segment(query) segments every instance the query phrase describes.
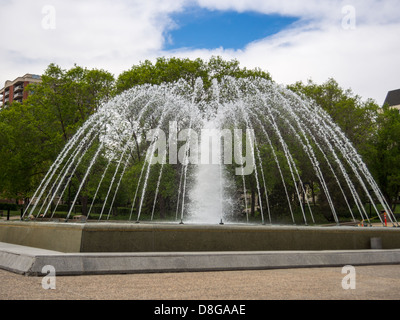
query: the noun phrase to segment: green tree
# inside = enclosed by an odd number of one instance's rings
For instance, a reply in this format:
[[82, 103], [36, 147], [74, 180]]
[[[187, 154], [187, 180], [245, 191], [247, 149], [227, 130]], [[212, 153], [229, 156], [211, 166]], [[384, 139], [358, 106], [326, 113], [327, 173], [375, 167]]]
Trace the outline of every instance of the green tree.
[[8, 197], [16, 198], [29, 197], [40, 183], [41, 179], [64, 146], [91, 114], [95, 112], [101, 103], [114, 95], [114, 77], [108, 72], [101, 70], [89, 70], [76, 66], [68, 70], [64, 70], [54, 64], [50, 64], [43, 74], [41, 83], [29, 85], [27, 89], [30, 93], [28, 99], [22, 104], [15, 103], [0, 112], [0, 157], [1, 161], [0, 168], [1, 175], [0, 190]]
[[[371, 146], [368, 142], [375, 135], [377, 128], [377, 121], [379, 106], [371, 99], [364, 101], [349, 89], [345, 90], [333, 79], [330, 79], [321, 85], [319, 85], [310, 80], [306, 84], [298, 82], [288, 87], [295, 92], [305, 96], [313, 101], [329, 114], [333, 122], [337, 124], [352, 143], [366, 162], [370, 158]], [[337, 186], [335, 179], [330, 170], [325, 163], [320, 163], [321, 168], [324, 173], [326, 182], [330, 195], [334, 202], [336, 212], [339, 216], [348, 217], [349, 212], [348, 207], [341, 192]], [[321, 192], [318, 203], [321, 210], [328, 220], [333, 220], [333, 215], [331, 217], [327, 199]], [[315, 176], [310, 175], [304, 181], [309, 182], [312, 189], [315, 187], [319, 187]], [[342, 187], [346, 185], [345, 181], [341, 181]]]
[[189, 84], [193, 86], [197, 78], [202, 78], [205, 89], [209, 87], [212, 79], [216, 79], [220, 80], [224, 76], [231, 76], [239, 78], [248, 77], [260, 77], [271, 80], [270, 74], [259, 69], [250, 70], [241, 67], [237, 60], [226, 61], [219, 57], [213, 57], [207, 62], [201, 59], [191, 60], [187, 58], [183, 59], [177, 58], [158, 58], [154, 64], [148, 60], [138, 65], [134, 65], [130, 70], [124, 72], [118, 77], [116, 85], [117, 91], [119, 93], [134, 86], [144, 84], [160, 84], [166, 82], [175, 82], [181, 79], [186, 80]]
[[148, 60], [138, 65], [134, 65], [130, 70], [124, 72], [119, 76], [116, 84], [117, 92], [119, 93], [128, 89], [134, 86], [145, 84], [160, 84], [164, 82], [173, 82], [183, 78], [193, 85], [198, 76], [207, 82], [208, 81], [206, 67], [204, 63], [201, 59], [192, 60], [188, 59], [171, 58], [169, 59], [159, 57], [154, 65]]
[[51, 64], [47, 69], [42, 77], [42, 82], [38, 84], [33, 84], [27, 89], [33, 92], [25, 103], [31, 107], [37, 119], [56, 134], [61, 134], [64, 142], [67, 142], [88, 117], [95, 112], [101, 103], [111, 98], [114, 94], [114, 77], [108, 72], [101, 70], [89, 70], [76, 66], [69, 70], [63, 70], [58, 66]]
[[384, 106], [377, 118], [377, 130], [376, 132], [369, 141], [369, 150], [367, 161], [370, 169], [375, 177], [380, 188], [388, 202], [394, 212], [396, 208], [397, 201], [400, 190], [400, 170], [399, 166], [400, 160], [400, 115], [399, 110]]
[[288, 88], [307, 97], [313, 100], [329, 114], [334, 122], [341, 128], [351, 142], [362, 152], [365, 144], [366, 138], [371, 136], [374, 132], [376, 128], [376, 118], [379, 107], [374, 101], [370, 99], [363, 101], [349, 89], [345, 90], [333, 79], [330, 79], [321, 85], [319, 85], [310, 80], [305, 84], [298, 82]]
[[13, 105], [4, 109], [0, 113], [0, 193], [4, 197], [18, 199], [28, 197], [37, 184], [44, 173], [54, 152], [54, 143], [49, 140], [48, 134], [44, 131], [44, 127], [37, 122], [28, 106], [15, 103]]
[[246, 68], [240, 67], [239, 61], [235, 60], [227, 61], [218, 56], [216, 57], [212, 57], [206, 64], [208, 73], [210, 78], [220, 80], [225, 76], [231, 76], [237, 78], [242, 78], [257, 77], [272, 80], [272, 79], [269, 73], [264, 71], [259, 68], [252, 69], [250, 70]]

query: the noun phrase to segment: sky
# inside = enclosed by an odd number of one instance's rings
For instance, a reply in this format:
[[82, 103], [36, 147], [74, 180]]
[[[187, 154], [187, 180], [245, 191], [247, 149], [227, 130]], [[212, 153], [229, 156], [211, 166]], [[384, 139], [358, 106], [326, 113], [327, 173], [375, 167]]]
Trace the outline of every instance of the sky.
[[400, 88], [400, 0], [394, 0], [300, 0], [111, 0], [0, 0], [0, 26], [3, 36], [0, 45], [0, 88], [8, 80], [12, 80], [27, 73], [42, 74], [50, 63], [54, 63], [67, 70], [76, 64], [83, 67], [108, 70], [116, 76], [145, 60], [155, 61], [159, 57], [201, 58], [207, 60], [212, 56], [220, 56], [226, 60], [237, 59], [243, 68], [259, 68], [270, 73], [276, 82], [286, 85], [301, 81], [312, 80], [320, 85], [332, 77], [345, 89], [350, 89], [364, 99], [372, 98], [379, 104], [383, 104], [388, 91]]
[[195, 49], [208, 49], [210, 50], [221, 47], [229, 49], [244, 49], [246, 45], [253, 41], [266, 38], [286, 28], [296, 21], [297, 17], [288, 17], [277, 15], [266, 15], [252, 11], [246, 12], [239, 12], [231, 10], [212, 10], [204, 8], [189, 8], [188, 10], [171, 15], [171, 19], [176, 23], [177, 27], [166, 32], [166, 42], [163, 48], [164, 50]]

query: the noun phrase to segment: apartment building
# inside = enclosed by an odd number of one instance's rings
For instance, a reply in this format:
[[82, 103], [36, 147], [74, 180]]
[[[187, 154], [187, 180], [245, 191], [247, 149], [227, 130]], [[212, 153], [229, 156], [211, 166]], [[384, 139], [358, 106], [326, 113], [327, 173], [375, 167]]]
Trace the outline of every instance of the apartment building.
[[25, 90], [28, 85], [32, 83], [36, 83], [41, 82], [41, 76], [32, 74], [27, 74], [12, 81], [7, 80], [4, 86], [0, 91], [0, 108], [4, 106], [12, 104], [14, 102], [22, 102], [27, 99], [29, 93]]

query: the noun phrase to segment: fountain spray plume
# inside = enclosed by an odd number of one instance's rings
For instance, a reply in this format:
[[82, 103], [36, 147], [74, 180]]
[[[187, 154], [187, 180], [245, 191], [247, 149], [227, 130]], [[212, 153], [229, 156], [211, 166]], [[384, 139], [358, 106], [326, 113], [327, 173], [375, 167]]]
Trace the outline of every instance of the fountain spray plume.
[[[153, 222], [157, 213], [157, 204], [162, 194], [166, 169], [174, 172], [176, 181], [167, 181], [175, 184], [175, 195], [169, 195], [169, 211], [178, 222], [203, 223], [210, 224], [244, 220], [248, 224], [258, 213], [261, 224], [272, 224], [277, 212], [285, 211], [296, 225], [296, 210], [306, 226], [310, 219], [315, 224], [316, 206], [311, 206], [305, 179], [312, 179], [319, 187], [319, 201], [325, 200], [335, 223], [340, 225], [341, 215], [337, 201], [342, 201], [355, 223], [357, 211], [362, 220], [370, 220], [362, 202], [363, 197], [369, 199], [376, 212], [378, 210], [368, 190], [373, 190], [375, 196], [389, 215], [393, 225], [398, 224], [379, 188], [355, 149], [339, 128], [325, 112], [313, 102], [265, 79], [225, 77], [219, 81], [214, 79], [210, 87], [206, 89], [200, 78], [193, 85], [183, 80], [168, 84], [136, 86], [102, 105], [67, 144], [41, 182], [24, 214], [45, 216], [55, 202], [51, 218], [60, 204], [65, 201], [67, 186], [75, 185], [75, 193], [67, 215], [69, 219], [83, 192], [92, 202], [86, 215], [92, 215], [96, 201], [103, 201], [99, 221], [109, 205], [107, 220], [118, 201], [118, 194], [124, 194], [130, 208], [128, 220], [138, 222], [147, 214]], [[141, 166], [136, 175], [130, 176], [133, 166]], [[90, 194], [89, 182], [96, 186]], [[339, 190], [340, 197], [331, 191], [335, 189]], [[159, 169], [154, 171], [154, 164], [160, 164]], [[249, 203], [254, 215], [249, 216]], [[233, 185], [238, 191], [234, 194], [231, 190]], [[253, 201], [247, 200], [250, 192]], [[79, 171], [80, 181], [76, 183]]]

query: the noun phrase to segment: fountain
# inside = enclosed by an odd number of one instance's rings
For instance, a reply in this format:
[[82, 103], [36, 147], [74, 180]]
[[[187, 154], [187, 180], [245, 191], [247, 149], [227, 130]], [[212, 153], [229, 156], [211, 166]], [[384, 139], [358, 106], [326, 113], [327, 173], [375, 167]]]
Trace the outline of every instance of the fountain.
[[[123, 93], [100, 107], [70, 140], [51, 167], [32, 198], [24, 213], [23, 220], [54, 220], [59, 207], [68, 203], [68, 214], [64, 221], [69, 221], [78, 203], [85, 208], [86, 224], [51, 223], [51, 228], [62, 225], [61, 230], [72, 229], [83, 239], [96, 245], [87, 247], [79, 240], [74, 249], [66, 248], [62, 250], [93, 251], [112, 250], [118, 233], [119, 243], [124, 242], [127, 247], [115, 246], [117, 251], [263, 250], [288, 249], [298, 250], [366, 247], [375, 230], [367, 234], [365, 228], [351, 229], [350, 235], [345, 236], [341, 228], [299, 227], [317, 224], [316, 217], [320, 209], [336, 226], [340, 226], [343, 216], [355, 225], [359, 220], [371, 224], [371, 214], [366, 211], [364, 203], [368, 201], [384, 226], [384, 221], [377, 204], [386, 212], [390, 223], [396, 227], [398, 223], [376, 183], [354, 147], [325, 111], [306, 98], [268, 80], [255, 78], [238, 79], [226, 77], [219, 82], [214, 81], [210, 88], [205, 88], [200, 78], [192, 84], [183, 80], [170, 84], [137, 86]], [[116, 203], [125, 202], [126, 222], [111, 223]], [[276, 218], [284, 214], [290, 219], [291, 226], [276, 227]], [[317, 207], [311, 197], [310, 180], [318, 191], [318, 202], [325, 204]], [[162, 221], [158, 217], [168, 200], [168, 209]], [[353, 240], [356, 232], [364, 232], [361, 241]], [[112, 240], [101, 241], [110, 233]]]

